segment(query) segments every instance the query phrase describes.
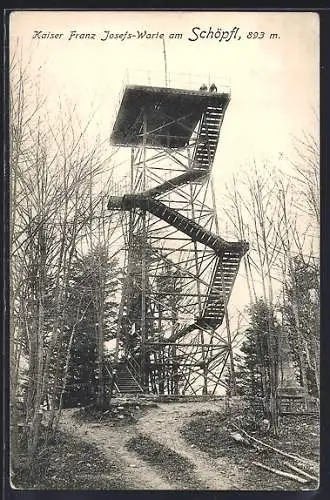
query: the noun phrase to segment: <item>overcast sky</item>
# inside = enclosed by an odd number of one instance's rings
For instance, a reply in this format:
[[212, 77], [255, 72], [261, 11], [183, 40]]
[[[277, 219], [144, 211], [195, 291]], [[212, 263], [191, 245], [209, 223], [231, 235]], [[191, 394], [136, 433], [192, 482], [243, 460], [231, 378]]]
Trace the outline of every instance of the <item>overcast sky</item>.
[[[12, 49], [18, 39], [26, 59], [31, 58], [31, 74], [39, 74], [42, 89], [47, 95], [49, 108], [55, 110], [59, 97], [77, 105], [80, 118], [87, 120], [91, 110], [97, 109], [94, 131], [105, 138], [110, 136], [112, 117], [127, 68], [164, 73], [163, 44], [161, 38], [145, 39], [130, 38], [101, 40], [109, 33], [118, 34], [144, 32], [165, 34], [168, 72], [205, 76], [196, 78], [196, 89], [211, 73], [211, 80], [219, 84], [221, 77], [230, 80], [231, 98], [222, 129], [220, 142], [214, 166], [214, 174], [218, 198], [222, 196], [224, 182], [254, 160], [258, 165], [266, 161], [278, 162], [280, 158], [292, 157], [292, 137], [299, 137], [304, 131], [318, 137], [319, 83], [319, 22], [317, 14], [310, 13], [160, 12], [18, 12], [11, 15], [10, 35]], [[204, 31], [208, 34], [209, 28], [221, 38], [196, 38]], [[38, 38], [48, 33], [58, 34], [58, 38]], [[182, 34], [182, 38], [170, 39], [169, 33]], [[258, 38], [248, 38], [248, 32], [258, 32]], [[81, 34], [96, 35], [82, 39]], [[70, 38], [72, 30], [79, 36]], [[226, 36], [225, 31], [233, 32]]]
[[[217, 157], [217, 164], [221, 163], [214, 173], [220, 175], [233, 170], [253, 159], [276, 158], [279, 153], [290, 153], [292, 136], [300, 135], [303, 130], [314, 132], [315, 118], [319, 105], [319, 55], [318, 15], [310, 13], [247, 13], [117, 12], [20, 12], [12, 14], [11, 25], [11, 35], [13, 39], [18, 37], [32, 57], [34, 71], [42, 65], [41, 82], [49, 97], [49, 101], [66, 96], [70, 101], [78, 103], [80, 113], [87, 116], [91, 108], [100, 106], [97, 116], [101, 131], [105, 136], [110, 134], [110, 120], [113, 113], [113, 104], [119, 92], [126, 68], [163, 72], [164, 68], [162, 39], [139, 40], [135, 38], [122, 40], [109, 39], [102, 41], [105, 30], [114, 33], [136, 32], [146, 30], [151, 33], [164, 33], [167, 53], [168, 71], [201, 75], [215, 74], [230, 79], [232, 96], [223, 127], [222, 138]], [[203, 29], [208, 32], [210, 26], [213, 31], [239, 29], [240, 40], [232, 38], [227, 41], [213, 38], [190, 41]], [[49, 32], [63, 34], [60, 39], [32, 39], [35, 31]], [[69, 38], [71, 32], [95, 34], [95, 39]], [[262, 39], [247, 39], [249, 31], [266, 33]], [[168, 39], [169, 33], [182, 33], [182, 39]], [[268, 38], [276, 32], [279, 38]], [[192, 31], [194, 27], [199, 27], [200, 31]]]

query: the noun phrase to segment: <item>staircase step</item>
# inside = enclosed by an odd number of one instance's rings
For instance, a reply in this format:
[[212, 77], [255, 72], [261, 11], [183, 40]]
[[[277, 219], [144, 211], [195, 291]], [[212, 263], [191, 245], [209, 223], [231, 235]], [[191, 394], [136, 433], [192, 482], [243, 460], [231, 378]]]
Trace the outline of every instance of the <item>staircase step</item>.
[[139, 384], [132, 374], [127, 365], [121, 364], [117, 366], [116, 385], [120, 393], [135, 394], [143, 392]]

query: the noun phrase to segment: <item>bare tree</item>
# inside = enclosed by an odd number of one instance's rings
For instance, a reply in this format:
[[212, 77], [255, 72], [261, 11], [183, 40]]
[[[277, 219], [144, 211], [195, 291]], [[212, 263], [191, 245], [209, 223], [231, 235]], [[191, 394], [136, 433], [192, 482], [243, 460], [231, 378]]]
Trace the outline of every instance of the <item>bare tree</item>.
[[[284, 312], [292, 311], [292, 317], [289, 321], [292, 347], [298, 362], [301, 384], [307, 390], [310, 384], [308, 380], [312, 373], [319, 394], [319, 331], [318, 327], [319, 321], [319, 257], [318, 253], [320, 212], [319, 199], [320, 192], [319, 179], [319, 152], [318, 141], [310, 135], [305, 134], [302, 140], [295, 139], [296, 159], [290, 163], [293, 167], [293, 174], [286, 184], [280, 179], [278, 183], [278, 192], [283, 218], [283, 228], [278, 231], [283, 251], [283, 266], [286, 271], [283, 278], [284, 294]], [[309, 311], [306, 318], [306, 310], [308, 303], [313, 310]], [[310, 290], [315, 293], [314, 299], [309, 296]], [[305, 277], [301, 276], [305, 272]]]
[[[319, 268], [317, 258], [319, 214], [319, 177], [318, 142], [306, 134], [303, 140], [296, 141], [297, 159], [291, 162], [289, 172], [283, 172], [265, 164], [263, 170], [255, 165], [246, 173], [242, 172], [239, 178], [234, 178], [232, 184], [228, 189], [229, 206], [226, 213], [235, 229], [236, 237], [250, 241], [250, 250], [244, 259], [244, 268], [250, 304], [256, 303], [258, 296], [262, 296], [263, 300], [272, 309], [284, 304], [286, 295], [282, 293], [295, 272], [294, 265], [295, 257], [301, 255], [307, 266], [314, 266], [316, 276]], [[296, 327], [296, 342], [300, 347], [297, 352], [302, 385], [307, 387], [307, 370], [314, 373], [317, 381], [319, 370], [317, 333], [310, 335], [314, 340], [308, 343], [301, 329], [302, 321], [299, 305], [301, 301], [300, 292], [291, 280], [291, 291], [293, 295], [293, 308]], [[273, 348], [269, 337], [269, 347], [272, 379], [270, 401], [276, 428], [276, 402], [279, 364], [282, 356], [280, 341], [277, 353]], [[313, 285], [319, 298], [318, 282]], [[261, 378], [265, 378], [265, 372]]]
[[[28, 377], [25, 395], [25, 424], [30, 466], [37, 449], [43, 407], [47, 400], [50, 406], [49, 429], [53, 426], [67, 368], [67, 359], [70, 343], [63, 343], [67, 317], [67, 299], [71, 266], [79, 247], [83, 250], [89, 236], [90, 220], [98, 212], [104, 196], [90, 197], [90, 178], [96, 182], [106, 162], [100, 141], [92, 145], [86, 139], [92, 117], [83, 128], [76, 118], [75, 109], [60, 106], [58, 116], [48, 115], [45, 102], [38, 93], [34, 96], [27, 72], [14, 59], [11, 74], [11, 169], [12, 177], [11, 264], [12, 280], [11, 391], [13, 443], [16, 443], [16, 416], [19, 368], [23, 357], [28, 364]], [[77, 319], [82, 314], [77, 303]]]
[[298, 182], [300, 196], [297, 201], [297, 206], [300, 211], [315, 221], [316, 225], [315, 229], [318, 229], [320, 222], [320, 153], [319, 142], [317, 138], [310, 134], [304, 133], [302, 138], [296, 138], [294, 144], [296, 153], [296, 157], [291, 163], [295, 170], [295, 178]]
[[[278, 269], [281, 258], [279, 240], [274, 221], [281, 219], [275, 181], [276, 171], [269, 165], [265, 165], [263, 170], [254, 165], [248, 174], [242, 175], [239, 182], [234, 177], [233, 184], [228, 190], [230, 206], [226, 213], [230, 218], [236, 229], [237, 236], [246, 238], [250, 244], [249, 254], [245, 258], [245, 272], [250, 301], [250, 307], [256, 303], [258, 295], [262, 297], [264, 302], [267, 306], [266, 310], [271, 314], [276, 304], [275, 289], [277, 289]], [[270, 316], [268, 322], [269, 330], [266, 336], [267, 348], [264, 353], [264, 343], [259, 338], [260, 359], [265, 361], [261, 363], [261, 380], [264, 392], [268, 397], [266, 403], [265, 411], [271, 415], [273, 431], [277, 433], [278, 421], [278, 412], [277, 393], [279, 361], [278, 357], [277, 340], [273, 338], [274, 332], [270, 327], [274, 319]]]

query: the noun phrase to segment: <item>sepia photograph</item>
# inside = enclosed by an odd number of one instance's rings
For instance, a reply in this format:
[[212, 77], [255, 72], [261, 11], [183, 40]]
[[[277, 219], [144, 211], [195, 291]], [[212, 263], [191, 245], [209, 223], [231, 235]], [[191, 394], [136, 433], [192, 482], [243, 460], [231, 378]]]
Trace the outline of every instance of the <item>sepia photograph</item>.
[[320, 189], [319, 16], [314, 12], [23, 10], [11, 12], [9, 22], [9, 50], [10, 304], [10, 484], [14, 490], [123, 491], [136, 490], [287, 491], [311, 491], [319, 488], [320, 436]]

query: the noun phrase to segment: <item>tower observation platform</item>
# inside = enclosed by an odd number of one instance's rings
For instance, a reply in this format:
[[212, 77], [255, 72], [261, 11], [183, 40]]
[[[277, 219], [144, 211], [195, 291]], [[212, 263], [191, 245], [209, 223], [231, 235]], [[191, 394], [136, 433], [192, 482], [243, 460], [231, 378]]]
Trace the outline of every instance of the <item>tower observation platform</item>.
[[126, 87], [111, 136], [111, 143], [115, 145], [134, 146], [143, 145], [143, 118], [148, 122], [148, 133], [146, 137], [146, 147], [156, 147], [183, 148], [187, 146], [193, 131], [207, 109], [212, 108], [225, 110], [230, 100], [229, 94], [223, 94], [166, 88], [131, 85]]
[[[118, 392], [150, 392], [158, 394], [216, 394], [221, 386], [225, 388], [228, 384], [223, 377], [225, 367], [229, 365], [229, 384], [234, 384], [232, 346], [227, 306], [238, 271], [241, 259], [248, 249], [248, 243], [243, 241], [228, 241], [220, 236], [220, 228], [215, 208], [215, 194], [211, 174], [225, 113], [230, 101], [230, 91], [219, 88], [204, 90], [128, 84], [124, 89], [111, 134], [111, 145], [131, 148], [130, 189], [121, 196], [110, 196], [107, 208], [122, 217], [126, 259], [124, 280], [118, 318], [116, 361], [120, 367], [115, 385]], [[225, 319], [226, 328], [221, 327]]]

